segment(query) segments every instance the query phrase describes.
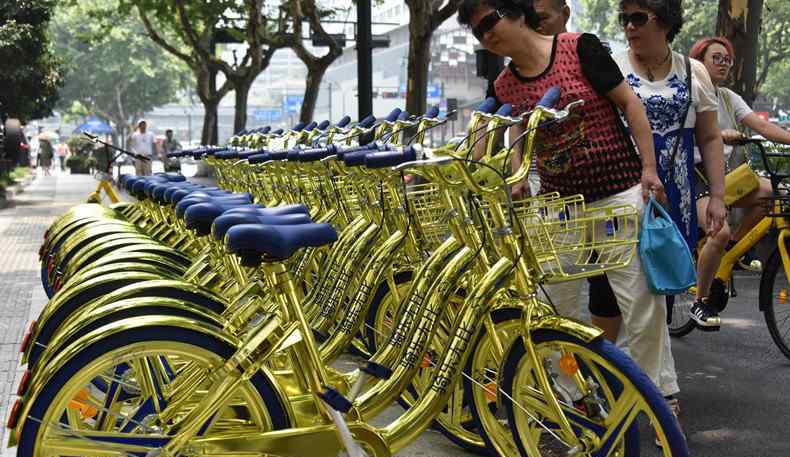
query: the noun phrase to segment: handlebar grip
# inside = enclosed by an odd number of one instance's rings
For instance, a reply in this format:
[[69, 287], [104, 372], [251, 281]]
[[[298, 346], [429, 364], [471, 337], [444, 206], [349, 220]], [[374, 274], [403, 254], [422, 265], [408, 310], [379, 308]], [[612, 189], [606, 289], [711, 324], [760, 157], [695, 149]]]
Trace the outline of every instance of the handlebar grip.
[[510, 116], [512, 112], [512, 105], [508, 103], [503, 105], [497, 110], [495, 114], [497, 115], [504, 116]]
[[386, 121], [391, 122], [395, 122], [398, 118], [402, 111], [400, 108], [394, 108], [390, 113], [385, 119]]
[[339, 146], [335, 146], [335, 153], [340, 160], [344, 159], [345, 155], [362, 151], [368, 152], [378, 150], [380, 149], [380, 145], [374, 142], [364, 145], [344, 148]]
[[368, 128], [372, 127], [375, 123], [376, 122], [376, 118], [374, 116], [370, 115], [362, 119], [358, 124], [358, 126], [362, 128]]
[[424, 116], [424, 118], [429, 119], [433, 119], [437, 117], [438, 117], [440, 111], [438, 106], [434, 106], [429, 108], [426, 112]]
[[323, 131], [327, 129], [330, 125], [330, 124], [329, 120], [323, 120], [317, 127], [317, 129]]
[[405, 121], [409, 119], [411, 116], [407, 111], [403, 111], [398, 115], [397, 120], [401, 121]]
[[283, 160], [287, 158], [288, 152], [289, 151], [270, 151], [269, 154], [271, 160]]
[[268, 152], [264, 152], [262, 153], [253, 154], [247, 158], [249, 164], [258, 164], [266, 162], [272, 160]]
[[272, 133], [276, 135], [281, 135], [285, 132], [284, 131], [281, 127], [280, 129], [278, 129], [273, 132]]
[[358, 166], [364, 165], [366, 156], [374, 150], [364, 150], [352, 152], [347, 153], [343, 155], [343, 160], [345, 165], [349, 167]]
[[549, 89], [544, 94], [540, 100], [536, 105], [548, 108], [553, 108], [558, 103], [561, 96], [561, 88], [558, 86], [554, 86]]
[[226, 160], [238, 159], [239, 155], [240, 154], [236, 151], [224, 151], [220, 152], [216, 152], [215, 157], [219, 159]]
[[303, 130], [305, 128], [306, 124], [304, 122], [300, 122], [294, 126], [291, 130], [298, 132]]
[[476, 109], [476, 111], [488, 114], [492, 113], [496, 107], [497, 103], [496, 99], [493, 97], [487, 97]]
[[416, 160], [416, 150], [412, 147], [408, 147], [401, 150], [372, 152], [367, 154], [364, 158], [364, 164], [369, 168], [382, 168], [395, 166], [399, 164]]
[[307, 162], [322, 160], [326, 157], [337, 154], [338, 146], [336, 145], [329, 145], [325, 147], [309, 149], [304, 150], [300, 151], [300, 161]]
[[314, 121], [312, 121], [305, 126], [303, 130], [307, 132], [309, 132], [315, 129], [316, 128], [318, 124]]
[[351, 121], [351, 119], [350, 117], [346, 115], [336, 124], [337, 127], [342, 128], [346, 127]]

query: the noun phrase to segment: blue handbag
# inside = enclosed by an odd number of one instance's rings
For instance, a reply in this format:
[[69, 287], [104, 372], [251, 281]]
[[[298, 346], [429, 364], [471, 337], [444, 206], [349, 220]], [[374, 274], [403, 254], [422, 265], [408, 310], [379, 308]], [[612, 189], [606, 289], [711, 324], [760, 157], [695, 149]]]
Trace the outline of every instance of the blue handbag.
[[642, 222], [639, 244], [639, 255], [649, 288], [654, 294], [665, 295], [676, 295], [684, 292], [696, 284], [696, 271], [692, 255], [684, 238], [672, 219], [663, 207], [651, 196], [645, 207]]

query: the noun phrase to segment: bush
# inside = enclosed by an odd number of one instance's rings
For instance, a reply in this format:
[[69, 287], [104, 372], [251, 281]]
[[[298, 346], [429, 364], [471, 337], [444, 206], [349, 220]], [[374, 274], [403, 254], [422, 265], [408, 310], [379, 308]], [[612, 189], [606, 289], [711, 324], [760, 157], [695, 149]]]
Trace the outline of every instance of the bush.
[[89, 173], [91, 169], [96, 167], [96, 159], [85, 154], [76, 154], [69, 156], [66, 160], [66, 166], [71, 170], [72, 174], [85, 174]]

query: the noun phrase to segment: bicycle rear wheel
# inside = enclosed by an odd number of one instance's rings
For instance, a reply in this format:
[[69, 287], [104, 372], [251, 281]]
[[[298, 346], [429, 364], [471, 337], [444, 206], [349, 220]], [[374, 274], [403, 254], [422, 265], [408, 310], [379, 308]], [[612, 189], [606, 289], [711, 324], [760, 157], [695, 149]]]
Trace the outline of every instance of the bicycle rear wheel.
[[[230, 345], [204, 333], [179, 327], [161, 325], [123, 331], [93, 342], [70, 359], [49, 379], [36, 397], [21, 431], [17, 455], [24, 457], [47, 457], [55, 455], [102, 455], [102, 447], [137, 449], [128, 455], [138, 455], [140, 446], [147, 448], [143, 453], [154, 450], [168, 440], [168, 433], [195, 407], [210, 386], [207, 375], [211, 369], [221, 365], [234, 351]], [[228, 402], [203, 427], [201, 435], [231, 431], [235, 433], [257, 432], [287, 428], [291, 425], [282, 400], [268, 377], [259, 372], [239, 387]], [[185, 386], [178, 383], [197, 371], [202, 372], [204, 381]], [[179, 405], [167, 412], [167, 403]]]
[[770, 334], [774, 342], [785, 357], [790, 358], [790, 303], [788, 303], [788, 295], [790, 291], [790, 282], [786, 274], [779, 250], [777, 248], [769, 258], [762, 275], [760, 289], [759, 303]]
[[688, 293], [672, 296], [667, 296], [667, 306], [671, 309], [671, 313], [668, 312], [668, 324], [669, 334], [673, 337], [682, 337], [692, 332], [695, 328], [695, 323], [691, 317], [691, 308], [694, 302], [694, 296]]
[[[602, 339], [587, 343], [571, 335], [551, 330], [532, 331], [532, 339], [541, 362], [539, 369], [545, 370], [553, 381], [555, 393], [560, 401], [563, 413], [578, 437], [586, 436], [587, 447], [580, 455], [602, 455], [638, 456], [643, 445], [653, 447], [653, 436], [639, 440], [639, 426], [650, 428], [650, 433], [662, 444], [661, 455], [679, 457], [688, 455], [686, 443], [677, 423], [664, 399], [653, 384], [632, 360], [610, 343]], [[536, 379], [536, 368], [527, 354], [522, 339], [517, 339], [507, 356], [503, 371], [504, 395], [512, 401], [505, 401], [509, 426], [520, 454], [526, 456], [530, 450], [534, 453], [553, 452], [559, 455], [567, 453], [571, 447], [560, 436], [555, 415], [547, 406]], [[580, 386], [565, 374], [578, 371], [584, 376], [586, 386]]]

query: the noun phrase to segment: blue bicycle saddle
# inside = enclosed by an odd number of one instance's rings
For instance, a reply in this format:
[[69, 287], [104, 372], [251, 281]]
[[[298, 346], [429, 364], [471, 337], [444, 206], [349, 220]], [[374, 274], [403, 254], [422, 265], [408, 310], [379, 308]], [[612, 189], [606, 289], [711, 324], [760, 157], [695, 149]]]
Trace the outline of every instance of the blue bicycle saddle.
[[212, 236], [219, 241], [223, 240], [228, 230], [234, 226], [246, 224], [288, 225], [298, 225], [312, 223], [312, 219], [306, 214], [300, 213], [273, 215], [266, 215], [256, 212], [237, 212], [227, 211], [214, 220], [211, 229]]
[[265, 225], [261, 224], [239, 225], [229, 228], [225, 238], [226, 246], [228, 250], [241, 256], [244, 264], [254, 266], [263, 259], [269, 261], [285, 260], [290, 257], [298, 250], [304, 247], [317, 247], [333, 243], [337, 238], [337, 233], [331, 225], [311, 223], [298, 225]]

